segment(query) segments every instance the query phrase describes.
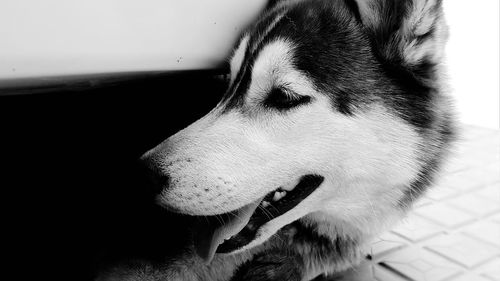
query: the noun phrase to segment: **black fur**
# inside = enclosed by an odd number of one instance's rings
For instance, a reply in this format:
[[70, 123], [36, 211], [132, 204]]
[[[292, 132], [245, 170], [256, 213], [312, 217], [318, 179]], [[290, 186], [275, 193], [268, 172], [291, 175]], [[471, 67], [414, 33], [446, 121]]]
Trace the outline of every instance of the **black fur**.
[[[257, 39], [261, 41], [252, 53], [248, 50], [241, 70], [236, 77], [236, 81], [224, 98], [228, 100], [227, 111], [242, 105], [242, 100], [250, 83], [250, 70], [262, 46], [278, 37], [292, 41], [297, 46], [294, 59], [297, 67], [311, 78], [318, 89], [331, 97], [332, 104], [339, 113], [350, 115], [355, 114], [357, 109], [362, 109], [379, 97], [402, 118], [421, 130], [430, 128], [433, 119], [432, 104], [435, 98], [437, 90], [431, 81], [435, 78], [436, 64], [427, 58], [415, 65], [406, 65], [403, 56], [392, 44], [412, 4], [411, 0], [397, 1], [393, 0], [381, 1], [373, 1], [375, 10], [383, 20], [382, 24], [369, 28], [363, 25], [356, 1], [351, 0], [341, 1], [318, 1], [299, 3], [288, 10], [285, 15], [263, 39], [256, 35], [250, 39], [249, 46], [253, 46]], [[252, 34], [262, 34], [279, 11], [266, 15], [251, 30]], [[433, 38], [436, 29], [432, 28], [426, 33], [415, 37], [419, 43]], [[438, 15], [440, 1], [435, 9]]]
[[334, 238], [318, 234], [317, 229], [315, 225], [307, 225], [299, 221], [296, 221], [283, 230], [288, 231], [292, 228], [295, 233], [293, 237], [293, 242], [297, 248], [309, 248], [308, 252], [302, 254], [307, 257], [319, 261], [324, 261], [328, 260], [333, 261], [339, 261], [347, 259], [353, 254], [352, 250], [356, 248], [357, 241], [349, 238], [338, 236]]
[[345, 261], [351, 259], [353, 255], [353, 250], [357, 245], [356, 241], [344, 238], [338, 237], [334, 239], [318, 234], [316, 226], [307, 225], [299, 220], [283, 228], [277, 235], [277, 245], [259, 254], [249, 261], [240, 266], [236, 271], [231, 281], [250, 281], [278, 280], [297, 281], [302, 280], [308, 264], [322, 264], [329, 263], [333, 264], [337, 261]]
[[399, 206], [403, 208], [409, 208], [415, 200], [419, 198], [432, 184], [442, 164], [444, 158], [445, 159], [448, 153], [447, 146], [456, 139], [456, 129], [452, 120], [452, 116], [447, 115], [440, 124], [441, 127], [438, 130], [439, 139], [437, 139], [434, 145], [437, 146], [439, 152], [422, 167], [417, 179], [410, 184], [406, 190], [403, 197], [399, 201]]
[[[226, 94], [223, 100], [228, 102], [226, 109], [230, 110], [239, 107], [251, 81], [250, 72], [256, 57], [263, 46], [277, 37], [289, 39], [297, 45], [295, 60], [298, 68], [309, 75], [320, 90], [332, 96], [333, 107], [338, 107], [342, 113], [351, 114], [350, 110], [351, 106], [350, 101], [358, 101], [370, 99], [371, 93], [366, 90], [374, 87], [369, 83], [363, 83], [364, 78], [368, 78], [373, 74], [364, 70], [368, 67], [376, 68], [374, 59], [370, 61], [372, 56], [369, 50], [362, 49], [370, 43], [362, 33], [358, 22], [347, 7], [342, 2], [334, 1], [311, 1], [288, 10], [283, 17], [265, 37], [252, 36], [249, 41], [249, 46], [254, 46], [251, 53], [248, 47], [244, 60], [243, 66], [236, 76], [235, 81]], [[264, 16], [251, 30], [252, 34], [263, 34], [267, 27], [267, 23], [271, 22], [278, 12], [274, 12]], [[339, 99], [335, 99], [336, 94], [340, 95]], [[360, 94], [364, 97], [354, 97]], [[259, 43], [254, 42], [260, 39]]]
[[304, 271], [302, 257], [296, 253], [291, 252], [286, 249], [281, 249], [275, 248], [273, 250], [259, 254], [251, 260], [244, 264], [237, 270], [236, 274], [232, 277], [231, 281], [279, 281], [283, 280], [292, 281], [298, 281], [302, 280], [303, 272]]
[[222, 102], [227, 102], [227, 105], [223, 113], [234, 108], [241, 107], [243, 99], [251, 82], [251, 74], [253, 65], [257, 55], [269, 40], [269, 34], [262, 38], [260, 36], [268, 26], [281, 11], [277, 10], [264, 15], [256, 24], [253, 28], [251, 36], [248, 43], [250, 47], [246, 49], [242, 65], [236, 76], [234, 81], [222, 99]]
[[362, 20], [358, 5], [356, 1], [354, 0], [344, 0], [346, 7], [350, 10], [357, 21], [357, 22], [362, 23]]

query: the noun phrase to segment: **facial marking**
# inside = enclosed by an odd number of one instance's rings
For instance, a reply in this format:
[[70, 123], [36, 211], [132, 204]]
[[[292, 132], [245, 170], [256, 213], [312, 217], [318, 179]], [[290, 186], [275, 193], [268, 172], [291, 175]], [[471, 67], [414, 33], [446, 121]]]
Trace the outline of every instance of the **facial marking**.
[[249, 35], [245, 35], [240, 41], [240, 42], [237, 48], [236, 48], [230, 61], [231, 79], [230, 83], [233, 83], [239, 69], [241, 68], [247, 48], [249, 39], [250, 37]]
[[262, 44], [286, 13], [286, 11], [278, 10], [267, 15], [260, 21], [251, 36], [245, 36], [241, 41], [231, 61], [231, 79], [230, 87], [223, 100], [228, 102], [228, 109], [236, 105], [241, 101], [241, 97], [246, 91], [251, 80], [251, 73], [255, 62], [255, 58], [260, 52], [262, 48]]
[[259, 45], [263, 42], [266, 37], [276, 26], [281, 20], [284, 16], [286, 12], [280, 11], [278, 11], [276, 16], [271, 20], [269, 24], [262, 29], [262, 31], [259, 31], [255, 32], [252, 38], [252, 46], [250, 50], [253, 53], [257, 51], [258, 51]]
[[258, 54], [252, 69], [251, 82], [246, 98], [247, 102], [251, 102], [256, 99], [261, 100], [263, 96], [270, 92], [273, 87], [285, 86], [286, 82], [283, 75], [292, 71], [293, 48], [291, 44], [284, 40], [277, 40], [271, 43], [270, 43], [263, 47], [259, 54]]
[[269, 99], [279, 90], [283, 96], [278, 99], [287, 100], [279, 103], [284, 104], [283, 108], [292, 107], [286, 105], [298, 105], [309, 102], [313, 96], [318, 94], [314, 89], [312, 81], [303, 73], [294, 67], [294, 46], [290, 41], [283, 39], [278, 39], [265, 45], [256, 58], [251, 77], [251, 83], [245, 96], [245, 104], [247, 107], [259, 104], [268, 104]]

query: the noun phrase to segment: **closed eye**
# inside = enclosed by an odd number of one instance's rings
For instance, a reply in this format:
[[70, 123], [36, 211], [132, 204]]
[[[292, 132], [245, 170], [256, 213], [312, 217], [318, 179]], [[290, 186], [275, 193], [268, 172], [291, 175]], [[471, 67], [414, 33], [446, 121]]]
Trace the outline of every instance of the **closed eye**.
[[292, 93], [286, 89], [279, 87], [272, 89], [266, 98], [263, 103], [265, 107], [277, 109], [282, 111], [287, 110], [308, 103], [312, 100], [310, 96], [305, 96], [299, 95]]

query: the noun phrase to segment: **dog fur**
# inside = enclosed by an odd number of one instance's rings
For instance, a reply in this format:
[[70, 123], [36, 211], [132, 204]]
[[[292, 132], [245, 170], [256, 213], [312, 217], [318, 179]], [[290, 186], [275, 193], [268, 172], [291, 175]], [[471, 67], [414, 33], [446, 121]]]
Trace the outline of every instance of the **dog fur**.
[[[240, 210], [270, 194], [279, 187], [290, 192], [300, 183], [305, 175], [313, 175], [321, 179], [320, 186], [291, 209], [260, 226], [253, 240], [236, 250], [209, 258], [208, 264], [198, 257], [193, 249], [160, 267], [144, 264], [138, 267], [117, 267], [103, 274], [99, 280], [252, 280], [311, 280], [318, 276], [339, 272], [355, 265], [362, 256], [361, 249], [372, 237], [389, 228], [407, 213], [413, 201], [429, 188], [447, 154], [454, 137], [453, 115], [444, 87], [441, 64], [447, 33], [440, 0], [272, 0], [259, 19], [242, 34], [230, 59], [230, 83], [227, 92], [218, 105], [207, 115], [146, 153], [143, 158], [155, 173], [163, 187], [158, 199], [160, 204], [173, 211], [194, 216], [218, 216]], [[232, 228], [223, 235], [237, 235]]]

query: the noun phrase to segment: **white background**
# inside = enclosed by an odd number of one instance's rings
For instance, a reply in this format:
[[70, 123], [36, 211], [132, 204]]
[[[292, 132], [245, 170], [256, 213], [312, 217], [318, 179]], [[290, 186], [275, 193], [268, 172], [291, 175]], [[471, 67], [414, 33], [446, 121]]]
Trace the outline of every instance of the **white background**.
[[466, 123], [480, 125], [499, 129], [500, 79], [499, 67], [500, 61], [499, 55], [500, 51], [500, 4], [500, 0], [444, 0], [444, 7], [450, 30], [450, 36], [447, 47], [447, 62], [452, 96], [455, 97], [457, 111], [461, 120]]
[[[210, 68], [225, 59], [236, 37], [243, 27], [253, 20], [265, 4], [266, 0], [105, 0], [0, 0], [0, 80], [28, 77], [55, 76], [77, 74]], [[450, 82], [456, 102], [457, 111], [462, 122], [495, 128], [499, 128], [499, 36], [500, 0], [444, 0], [451, 36], [447, 47]]]

